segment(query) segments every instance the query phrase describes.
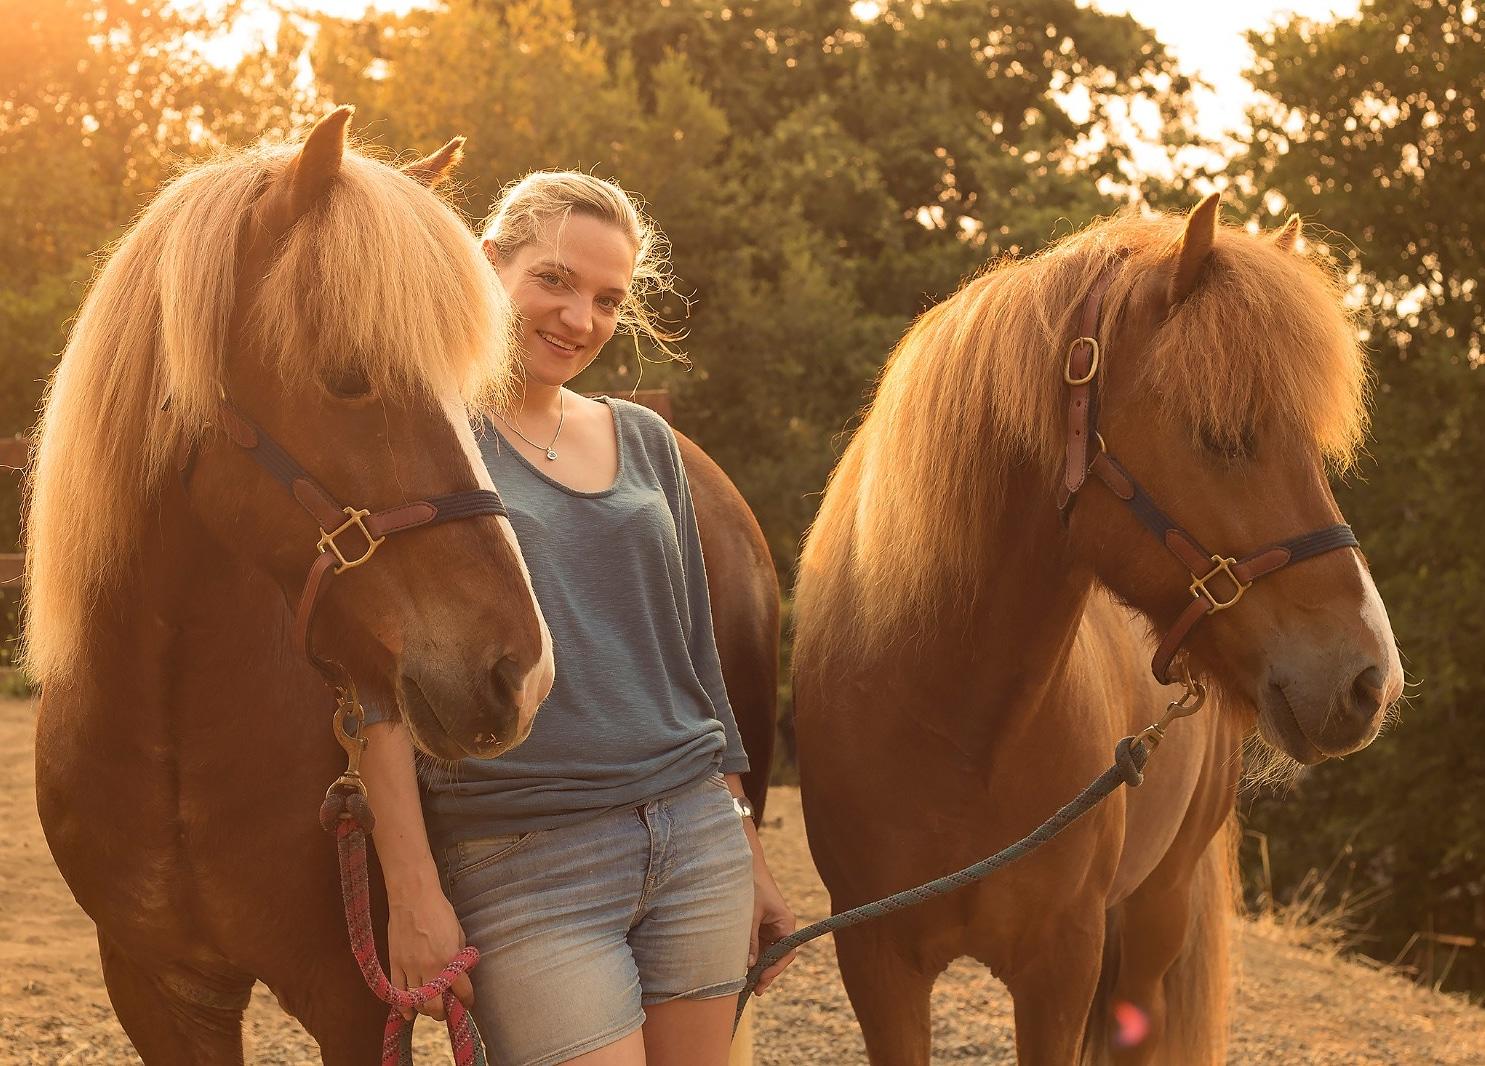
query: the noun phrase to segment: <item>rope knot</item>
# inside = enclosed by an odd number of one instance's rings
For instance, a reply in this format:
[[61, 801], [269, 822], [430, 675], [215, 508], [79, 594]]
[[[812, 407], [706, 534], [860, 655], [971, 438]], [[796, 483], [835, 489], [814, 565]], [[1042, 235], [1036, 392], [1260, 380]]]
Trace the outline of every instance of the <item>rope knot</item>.
[[1134, 737], [1126, 737], [1117, 742], [1115, 754], [1115, 763], [1125, 784], [1131, 788], [1140, 786], [1143, 781], [1143, 768], [1147, 761], [1149, 753], [1145, 746]]
[[337, 832], [341, 823], [346, 822], [368, 834], [373, 831], [375, 819], [363, 788], [342, 778], [330, 787], [320, 808], [319, 817], [321, 827], [328, 832]]

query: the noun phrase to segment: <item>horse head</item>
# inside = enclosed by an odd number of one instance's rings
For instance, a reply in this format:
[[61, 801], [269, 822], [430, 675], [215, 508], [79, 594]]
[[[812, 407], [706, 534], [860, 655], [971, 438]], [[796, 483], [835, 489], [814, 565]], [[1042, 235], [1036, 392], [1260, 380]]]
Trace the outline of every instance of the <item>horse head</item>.
[[[218, 423], [230, 432], [202, 434], [192, 458], [188, 490], [191, 506], [213, 540], [274, 580], [293, 609], [327, 527], [307, 519], [300, 480], [289, 491], [231, 440], [233, 424], [269, 438], [334, 500], [373, 514], [416, 501], [494, 489], [477, 449], [465, 403], [507, 386], [510, 371], [504, 294], [464, 226], [430, 189], [458, 159], [460, 141], [399, 171], [346, 149], [347, 107], [320, 121], [304, 142], [267, 169], [237, 232], [234, 298], [219, 377]], [[489, 513], [403, 533], [382, 546], [354, 521], [336, 538], [338, 550], [367, 561], [331, 584], [315, 610], [307, 641], [317, 659], [338, 664], [374, 708], [398, 708], [419, 748], [438, 758], [493, 757], [523, 740], [553, 678], [551, 643], [508, 519]]]
[[[1354, 548], [1329, 485], [1327, 468], [1349, 464], [1365, 428], [1365, 367], [1336, 280], [1297, 250], [1298, 220], [1268, 238], [1220, 225], [1215, 194], [1184, 220], [1139, 220], [1115, 229], [1099, 268], [1108, 274], [1098, 325], [1097, 437], [1088, 439], [1089, 454], [1118, 457], [1108, 476], [1078, 488], [1068, 521], [1070, 543], [1105, 585], [1167, 633], [1186, 612], [1207, 617], [1183, 642], [1195, 666], [1232, 701], [1256, 714], [1261, 736], [1283, 753], [1306, 765], [1355, 751], [1372, 742], [1402, 689], [1402, 670], [1389, 621], [1362, 554]], [[1314, 530], [1342, 530], [1313, 555], [1259, 579], [1231, 562]], [[1209, 546], [1213, 556], [1187, 562], [1189, 534], [1189, 542]], [[1182, 529], [1161, 535], [1165, 515]], [[1082, 355], [1070, 383], [1088, 372]], [[1152, 502], [1163, 520], [1150, 519]]]

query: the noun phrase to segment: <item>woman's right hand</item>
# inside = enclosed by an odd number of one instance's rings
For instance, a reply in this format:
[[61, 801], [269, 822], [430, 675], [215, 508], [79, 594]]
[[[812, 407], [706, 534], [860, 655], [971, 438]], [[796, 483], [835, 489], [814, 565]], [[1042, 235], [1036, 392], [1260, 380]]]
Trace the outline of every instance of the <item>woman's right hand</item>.
[[[390, 978], [395, 988], [414, 989], [434, 979], [466, 944], [463, 932], [452, 906], [436, 883], [417, 892], [391, 895], [389, 899], [388, 945]], [[466, 1007], [472, 1007], [474, 1000], [472, 984], [467, 974], [458, 974], [451, 984], [451, 990]], [[441, 1021], [446, 1016], [441, 996], [426, 1002], [419, 1012]], [[413, 1010], [403, 1009], [403, 1016], [410, 1021], [413, 1017]]]

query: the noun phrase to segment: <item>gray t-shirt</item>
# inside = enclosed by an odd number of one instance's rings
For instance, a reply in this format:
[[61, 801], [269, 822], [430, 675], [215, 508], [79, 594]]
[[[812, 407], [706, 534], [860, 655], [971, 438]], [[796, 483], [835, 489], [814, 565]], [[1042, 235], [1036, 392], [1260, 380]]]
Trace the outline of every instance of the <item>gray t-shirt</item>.
[[684, 788], [710, 772], [741, 773], [749, 767], [722, 680], [693, 505], [675, 436], [660, 415], [628, 401], [606, 397], [618, 434], [618, 473], [613, 487], [599, 492], [575, 492], [549, 477], [513, 448], [491, 424], [480, 441], [482, 455], [508, 510], [554, 645], [556, 680], [524, 744], [494, 760], [467, 758], [424, 788], [424, 809], [430, 837], [439, 846], [463, 839], [559, 827]]

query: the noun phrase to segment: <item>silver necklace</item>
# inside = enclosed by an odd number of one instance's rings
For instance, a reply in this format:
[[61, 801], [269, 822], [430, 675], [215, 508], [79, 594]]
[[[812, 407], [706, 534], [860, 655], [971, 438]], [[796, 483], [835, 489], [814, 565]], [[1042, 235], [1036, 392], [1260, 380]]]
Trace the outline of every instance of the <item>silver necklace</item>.
[[546, 458], [550, 461], [557, 461], [558, 455], [555, 449], [555, 445], [565, 422], [565, 391], [559, 391], [559, 422], [556, 430], [549, 444], [544, 447], [526, 436], [516, 424], [502, 415], [498, 415], [503, 423], [509, 428], [523, 441], [533, 448], [544, 451]]

